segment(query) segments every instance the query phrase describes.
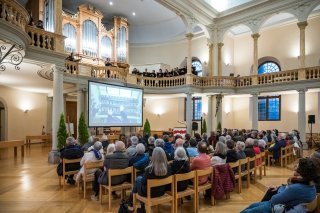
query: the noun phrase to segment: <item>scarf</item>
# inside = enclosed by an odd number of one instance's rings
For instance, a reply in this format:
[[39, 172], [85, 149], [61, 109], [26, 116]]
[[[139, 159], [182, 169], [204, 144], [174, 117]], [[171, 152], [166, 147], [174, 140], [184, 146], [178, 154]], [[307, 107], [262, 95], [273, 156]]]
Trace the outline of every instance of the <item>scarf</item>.
[[102, 156], [100, 152], [94, 149], [90, 151], [94, 151], [93, 152], [97, 160], [101, 160], [102, 158]]

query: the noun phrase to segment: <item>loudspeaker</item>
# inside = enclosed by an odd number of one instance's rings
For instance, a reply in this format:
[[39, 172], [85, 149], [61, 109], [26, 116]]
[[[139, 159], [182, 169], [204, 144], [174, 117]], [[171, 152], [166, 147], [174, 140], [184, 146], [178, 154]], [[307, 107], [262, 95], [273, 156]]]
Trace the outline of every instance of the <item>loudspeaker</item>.
[[308, 123], [310, 124], [314, 124], [315, 122], [315, 115], [308, 115]]
[[197, 131], [198, 129], [198, 123], [196, 122], [192, 122], [192, 129], [193, 131]]

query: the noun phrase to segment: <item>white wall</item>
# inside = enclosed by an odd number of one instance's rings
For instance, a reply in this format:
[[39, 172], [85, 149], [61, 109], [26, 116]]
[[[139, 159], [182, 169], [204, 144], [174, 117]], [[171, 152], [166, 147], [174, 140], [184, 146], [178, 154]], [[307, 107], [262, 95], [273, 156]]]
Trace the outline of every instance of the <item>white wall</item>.
[[[7, 139], [10, 140], [25, 140], [25, 135], [37, 135], [41, 134], [43, 124], [46, 125], [47, 96], [46, 94], [26, 92], [19, 90], [3, 86], [0, 86], [0, 98], [4, 101], [8, 111], [8, 122], [7, 126], [8, 130], [8, 134]], [[26, 114], [23, 109], [30, 109]]]

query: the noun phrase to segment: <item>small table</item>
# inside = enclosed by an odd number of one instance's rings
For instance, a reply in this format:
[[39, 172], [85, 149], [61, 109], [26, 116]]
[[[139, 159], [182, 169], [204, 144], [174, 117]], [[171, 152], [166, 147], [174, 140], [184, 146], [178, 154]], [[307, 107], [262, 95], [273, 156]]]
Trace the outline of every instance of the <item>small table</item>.
[[52, 135], [34, 135], [32, 136], [26, 136], [26, 145], [29, 146], [30, 146], [31, 142], [31, 140], [40, 140], [47, 141], [51, 141]]
[[0, 149], [3, 148], [7, 148], [14, 147], [14, 156], [16, 159], [17, 155], [17, 149], [20, 145], [21, 149], [21, 157], [24, 157], [24, 141], [22, 140], [14, 140], [10, 141], [0, 141]]

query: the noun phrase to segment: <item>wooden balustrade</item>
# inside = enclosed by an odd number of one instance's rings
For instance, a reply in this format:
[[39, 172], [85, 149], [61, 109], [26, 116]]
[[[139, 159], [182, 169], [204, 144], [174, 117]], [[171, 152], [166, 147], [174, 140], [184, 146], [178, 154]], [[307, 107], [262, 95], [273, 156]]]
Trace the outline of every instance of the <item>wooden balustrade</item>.
[[113, 79], [117, 79], [126, 83], [127, 73], [123, 68], [108, 66], [92, 66], [91, 64], [91, 75], [92, 77], [101, 78]]
[[155, 78], [149, 77], [137, 76], [136, 80], [136, 84], [140, 86], [147, 87], [152, 87], [163, 88], [179, 86], [187, 84], [186, 83], [186, 76], [184, 75], [182, 76], [171, 77]]
[[67, 60], [65, 60], [65, 72], [71, 74], [79, 74], [79, 69], [78, 62], [71, 61]]
[[320, 66], [316, 66], [318, 67], [314, 67], [306, 68], [306, 79], [320, 79]]
[[29, 36], [30, 36], [31, 40], [30, 46], [31, 45], [40, 48], [64, 53], [64, 36], [50, 32], [44, 30], [40, 28], [38, 28], [34, 26], [26, 26], [26, 31]]
[[290, 82], [299, 80], [298, 73], [298, 69], [296, 69], [294, 70], [282, 71], [278, 72], [265, 74], [257, 75], [258, 79], [258, 85], [273, 84], [275, 83]]
[[16, 1], [14, 0], [0, 0], [0, 19], [4, 21], [14, 25], [20, 28], [24, 31], [27, 23], [29, 22], [29, 16], [27, 10]]

